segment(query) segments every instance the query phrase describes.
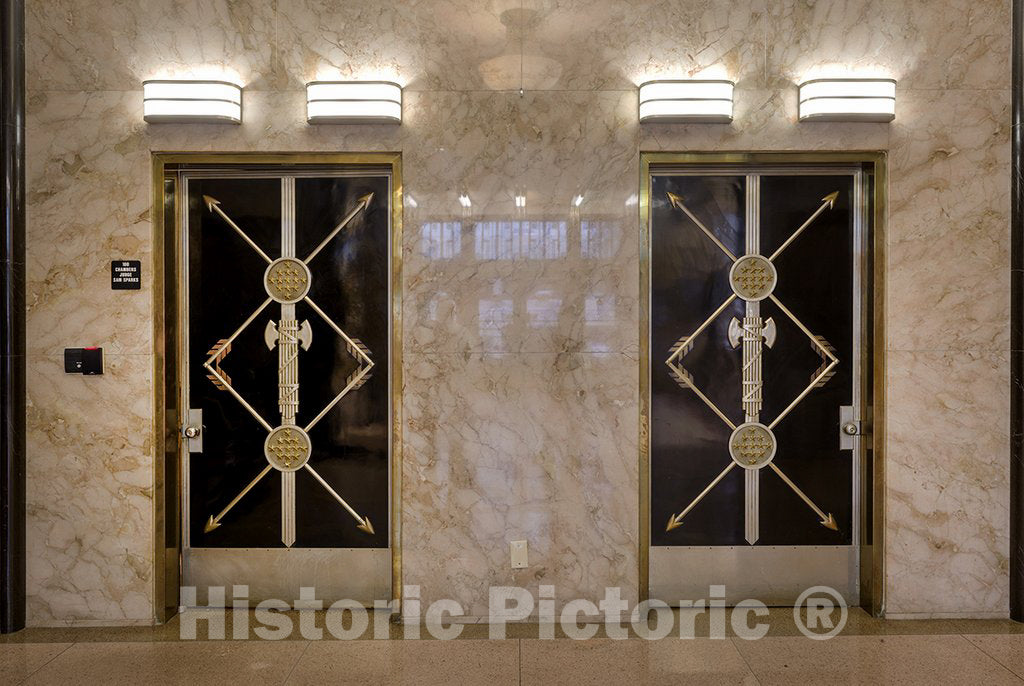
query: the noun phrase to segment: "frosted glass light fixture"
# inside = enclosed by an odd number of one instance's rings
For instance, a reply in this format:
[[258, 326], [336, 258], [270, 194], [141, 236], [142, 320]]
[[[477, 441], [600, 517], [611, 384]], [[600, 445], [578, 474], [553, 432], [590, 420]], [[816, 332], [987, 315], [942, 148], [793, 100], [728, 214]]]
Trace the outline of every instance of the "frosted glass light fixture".
[[641, 123], [663, 122], [670, 123], [728, 123], [732, 121], [734, 83], [726, 80], [665, 80], [645, 82], [639, 86], [639, 118]]
[[307, 121], [311, 124], [366, 124], [400, 124], [402, 119], [402, 88], [396, 83], [381, 81], [344, 82], [340, 81], [314, 81], [306, 84], [307, 94]]
[[224, 81], [194, 80], [148, 80], [143, 83], [143, 98], [144, 120], [153, 123], [242, 123], [242, 89], [239, 85]]
[[891, 122], [895, 117], [896, 81], [892, 79], [852, 78], [816, 79], [803, 82], [799, 87], [799, 121]]

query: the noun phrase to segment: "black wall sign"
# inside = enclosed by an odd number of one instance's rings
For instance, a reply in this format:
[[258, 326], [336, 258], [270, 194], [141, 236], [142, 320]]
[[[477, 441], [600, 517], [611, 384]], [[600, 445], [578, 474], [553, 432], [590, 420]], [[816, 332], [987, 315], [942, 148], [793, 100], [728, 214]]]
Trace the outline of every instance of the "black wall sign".
[[115, 290], [136, 290], [141, 289], [141, 261], [137, 260], [114, 260], [111, 264], [111, 287]]

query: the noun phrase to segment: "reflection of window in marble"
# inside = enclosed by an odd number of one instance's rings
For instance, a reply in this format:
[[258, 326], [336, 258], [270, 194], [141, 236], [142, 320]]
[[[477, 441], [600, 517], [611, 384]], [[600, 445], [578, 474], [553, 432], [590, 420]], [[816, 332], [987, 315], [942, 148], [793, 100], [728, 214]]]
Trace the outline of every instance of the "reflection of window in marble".
[[478, 328], [485, 352], [502, 352], [506, 350], [504, 338], [504, 331], [511, 324], [514, 313], [514, 305], [512, 299], [481, 299], [478, 304], [479, 312]]
[[532, 259], [554, 259], [564, 257], [567, 252], [567, 223], [563, 221], [485, 221], [475, 224], [475, 251], [478, 259], [500, 260], [525, 258]]
[[544, 290], [537, 292], [527, 300], [526, 307], [530, 328], [550, 328], [557, 325], [562, 299], [554, 296], [554, 291]]
[[461, 253], [461, 236], [462, 226], [460, 221], [450, 221], [448, 222], [424, 222], [421, 226], [420, 251], [423, 256], [433, 259], [450, 259]]
[[443, 318], [447, 318], [454, 315], [454, 301], [446, 291], [437, 291], [430, 299], [427, 305], [427, 318], [431, 321], [438, 321]]
[[586, 297], [585, 301], [584, 316], [585, 320], [588, 325], [614, 325], [615, 321], [615, 296], [607, 295], [591, 295]]
[[588, 295], [584, 301], [584, 318], [587, 328], [587, 341], [589, 350], [595, 352], [606, 352], [612, 349], [607, 339], [613, 334], [616, 321], [616, 298], [612, 295]]
[[612, 259], [618, 251], [621, 239], [621, 229], [617, 223], [606, 221], [582, 221], [580, 225], [581, 237], [581, 254], [584, 258], [597, 259]]

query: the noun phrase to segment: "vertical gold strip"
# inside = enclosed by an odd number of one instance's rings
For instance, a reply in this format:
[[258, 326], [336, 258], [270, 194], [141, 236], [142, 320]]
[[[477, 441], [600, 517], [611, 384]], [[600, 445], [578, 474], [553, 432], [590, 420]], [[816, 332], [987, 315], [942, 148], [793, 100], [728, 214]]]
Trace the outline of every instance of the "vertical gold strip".
[[390, 158], [392, 191], [391, 198], [391, 308], [391, 396], [392, 400], [391, 511], [392, 600], [397, 601], [393, 607], [400, 609], [403, 579], [402, 572], [401, 515], [403, 464], [403, 411], [402, 304], [403, 282], [402, 276], [403, 258], [403, 190], [401, 153], [396, 153]]
[[166, 405], [164, 394], [168, 391], [168, 384], [164, 383], [166, 373], [164, 361], [166, 353], [164, 337], [164, 286], [165, 268], [163, 255], [164, 235], [164, 165], [161, 156], [153, 155], [151, 162], [151, 235], [152, 247], [149, 267], [152, 278], [153, 338], [153, 416], [152, 420], [153, 450], [153, 543], [154, 547], [153, 568], [154, 619], [156, 623], [164, 623], [172, 616], [167, 607], [166, 578], [166, 508], [165, 461], [166, 439], [165, 435]]
[[[885, 504], [886, 390], [887, 381], [886, 372], [887, 340], [885, 324], [886, 318], [887, 201], [888, 195], [887, 162], [885, 152], [873, 155], [874, 178], [873, 193], [874, 199], [872, 272], [873, 308], [872, 352], [873, 358], [872, 394], [870, 411], [872, 419], [872, 511], [871, 516], [872, 536], [870, 550], [872, 566], [870, 611], [873, 616], [884, 617], [886, 583], [884, 562], [886, 509]], [[868, 513], [862, 511], [862, 519]]]
[[649, 600], [650, 501], [650, 291], [651, 207], [650, 170], [650, 153], [641, 153], [638, 206], [640, 235], [639, 252], [640, 290], [639, 315], [640, 324], [639, 339], [639, 462], [639, 506], [638, 595], [640, 601]]

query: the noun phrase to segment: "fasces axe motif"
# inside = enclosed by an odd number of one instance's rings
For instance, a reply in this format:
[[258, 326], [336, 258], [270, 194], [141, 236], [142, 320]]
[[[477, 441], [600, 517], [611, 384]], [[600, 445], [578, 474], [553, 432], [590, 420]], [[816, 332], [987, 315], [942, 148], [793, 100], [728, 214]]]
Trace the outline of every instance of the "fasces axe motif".
[[[268, 464], [217, 515], [209, 517], [204, 530], [208, 533], [220, 526], [221, 521], [242, 498], [274, 468], [282, 474], [282, 541], [289, 547], [295, 543], [295, 472], [305, 469], [357, 521], [357, 528], [371, 535], [375, 533], [369, 518], [359, 514], [322, 477], [309, 463], [313, 448], [309, 432], [341, 399], [367, 382], [374, 366], [369, 350], [359, 339], [348, 336], [309, 296], [313, 276], [308, 265], [315, 256], [369, 206], [373, 198], [372, 193], [360, 198], [355, 206], [305, 259], [296, 258], [294, 213], [285, 211], [282, 223], [282, 256], [274, 261], [221, 209], [219, 201], [209, 196], [202, 196], [207, 209], [225, 221], [267, 264], [263, 277], [263, 285], [268, 297], [228, 338], [219, 340], [211, 349], [204, 365], [209, 379], [219, 390], [229, 392], [267, 432], [263, 452]], [[299, 408], [299, 350], [308, 350], [313, 343], [312, 328], [308, 321], [298, 322], [294, 306], [303, 301], [345, 342], [345, 347], [358, 366], [347, 379], [344, 387], [305, 427], [295, 424]], [[278, 350], [278, 405], [281, 421], [273, 427], [232, 387], [230, 379], [221, 367], [237, 337], [259, 317], [273, 302], [280, 304], [280, 317], [267, 321], [264, 331], [264, 340], [269, 350]], [[284, 204], [294, 203], [294, 178], [285, 178], [283, 182]]]
[[[822, 337], [814, 335], [773, 293], [778, 280], [775, 259], [823, 213], [833, 208], [839, 195], [838, 191], [827, 195], [810, 217], [769, 257], [759, 253], [759, 232], [756, 227], [747, 226], [746, 253], [740, 256], [734, 255], [688, 207], [681, 196], [668, 192], [670, 206], [683, 212], [730, 260], [729, 283], [733, 292], [690, 334], [682, 337], [672, 346], [666, 363], [670, 375], [682, 388], [692, 391], [727, 425], [731, 432], [727, 445], [730, 462], [678, 515], [671, 516], [665, 530], [670, 531], [682, 525], [683, 519], [737, 465], [745, 470], [746, 540], [752, 545], [759, 537], [757, 511], [760, 469], [769, 468], [807, 504], [827, 529], [838, 530], [835, 518], [818, 507], [774, 462], [778, 446], [773, 430], [811, 391], [827, 383], [839, 362], [833, 347]], [[692, 374], [682, 366], [683, 359], [693, 348], [693, 343], [737, 298], [744, 302], [745, 311], [742, 321], [733, 316], [729, 324], [727, 338], [733, 349], [742, 346], [742, 384], [741, 399], [744, 421], [737, 425], [695, 384]], [[762, 358], [765, 347], [772, 348], [776, 343], [777, 325], [772, 318], [761, 318], [760, 303], [765, 300], [772, 302], [809, 340], [812, 347], [822, 360], [822, 364], [813, 374], [808, 385], [769, 423], [763, 423], [760, 418], [763, 396]]]

